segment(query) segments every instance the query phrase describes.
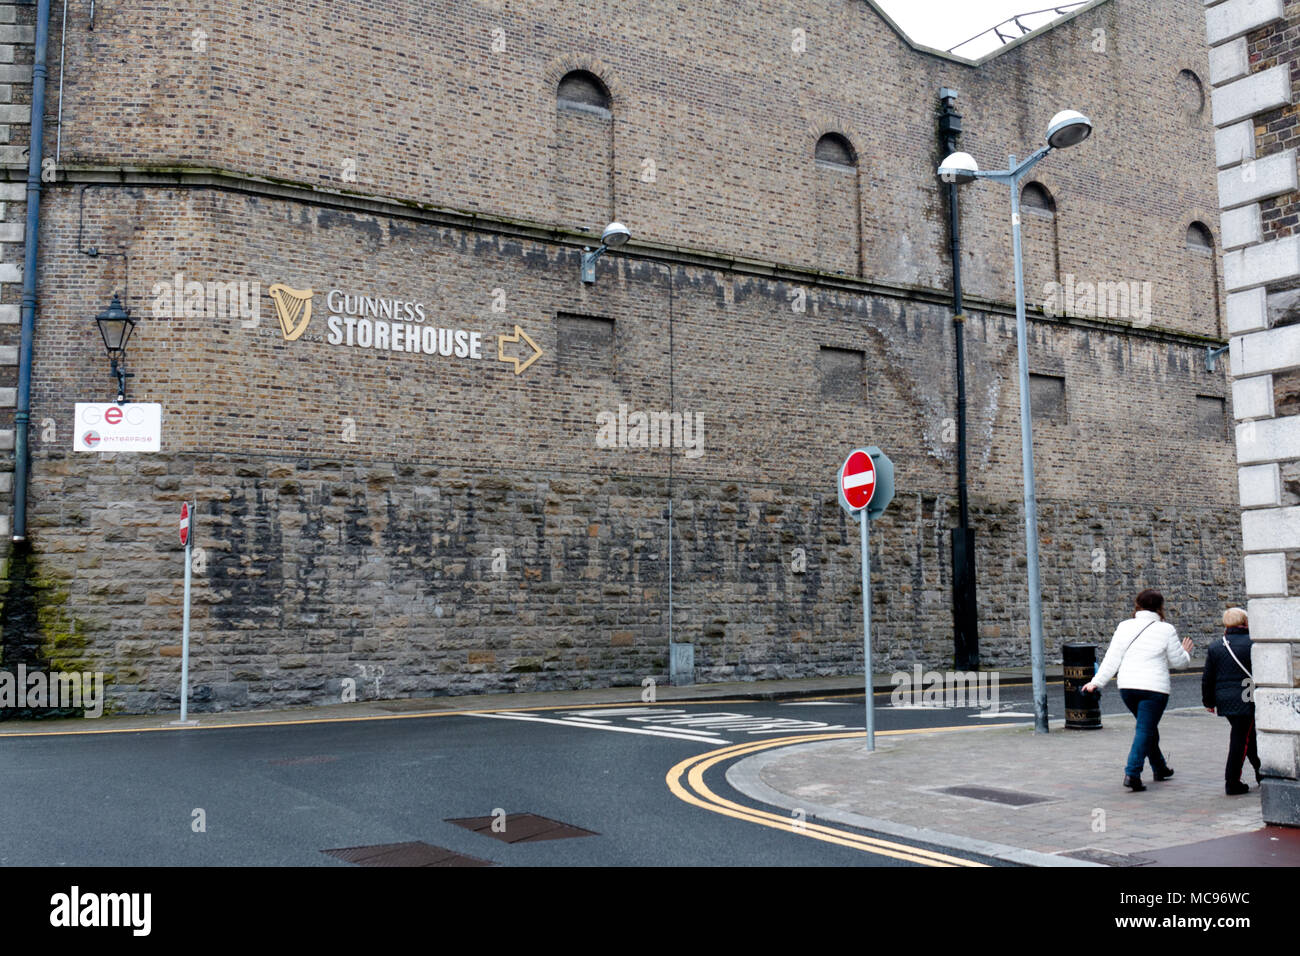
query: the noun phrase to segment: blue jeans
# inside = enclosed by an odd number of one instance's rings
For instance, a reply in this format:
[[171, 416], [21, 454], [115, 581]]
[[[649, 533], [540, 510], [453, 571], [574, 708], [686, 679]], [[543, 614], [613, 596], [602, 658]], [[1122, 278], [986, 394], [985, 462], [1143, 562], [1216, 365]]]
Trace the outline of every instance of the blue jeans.
[[1120, 694], [1125, 705], [1137, 718], [1134, 736], [1125, 771], [1127, 775], [1139, 777], [1145, 762], [1149, 760], [1153, 772], [1164, 773], [1168, 768], [1164, 757], [1159, 748], [1158, 724], [1169, 699], [1169, 694], [1137, 689], [1121, 689]]

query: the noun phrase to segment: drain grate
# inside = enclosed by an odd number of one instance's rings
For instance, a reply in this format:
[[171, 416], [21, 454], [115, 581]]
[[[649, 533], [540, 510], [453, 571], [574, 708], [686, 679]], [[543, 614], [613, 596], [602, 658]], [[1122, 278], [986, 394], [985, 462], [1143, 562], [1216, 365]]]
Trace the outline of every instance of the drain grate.
[[935, 792], [1005, 805], [1018, 807], [1047, 802], [1051, 802], [1052, 798], [1046, 797], [1025, 792], [980, 786], [952, 786], [954, 787], [938, 788]]
[[398, 843], [326, 850], [321, 852], [360, 866], [379, 867], [470, 867], [493, 866], [492, 862], [468, 856], [421, 842]]
[[[599, 835], [594, 832], [529, 813], [509, 815], [503, 818], [494, 816], [453, 819], [444, 821], [498, 840], [511, 844]], [[493, 829], [493, 823], [497, 823], [497, 831]]]

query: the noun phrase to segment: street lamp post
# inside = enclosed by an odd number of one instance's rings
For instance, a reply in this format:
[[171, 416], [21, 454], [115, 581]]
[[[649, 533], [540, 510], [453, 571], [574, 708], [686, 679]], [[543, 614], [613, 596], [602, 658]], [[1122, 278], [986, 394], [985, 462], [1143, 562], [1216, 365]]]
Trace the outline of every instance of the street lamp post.
[[1057, 114], [1048, 125], [1047, 144], [1018, 164], [1013, 153], [1006, 170], [982, 171], [970, 154], [959, 152], [948, 155], [937, 171], [944, 181], [962, 184], [978, 179], [988, 179], [1009, 185], [1011, 197], [1022, 457], [1031, 649], [1031, 663], [1036, 733], [1048, 733], [1048, 728], [1037, 521], [1027, 343], [1027, 331], [1020, 218], [1020, 185], [1025, 176], [1053, 150], [1077, 145], [1092, 133], [1092, 123], [1079, 112], [1068, 110]]

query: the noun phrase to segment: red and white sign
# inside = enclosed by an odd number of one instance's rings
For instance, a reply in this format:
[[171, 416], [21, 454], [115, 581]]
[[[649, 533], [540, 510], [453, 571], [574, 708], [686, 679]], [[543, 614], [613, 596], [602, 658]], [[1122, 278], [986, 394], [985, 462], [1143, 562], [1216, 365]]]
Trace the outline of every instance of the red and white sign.
[[179, 536], [181, 545], [186, 546], [190, 532], [190, 511], [188, 501], [182, 505], [179, 523]]
[[110, 403], [75, 403], [74, 450], [102, 452], [157, 452], [161, 450], [161, 403], [128, 403], [121, 405]]
[[870, 456], [861, 450], [855, 450], [845, 461], [840, 470], [839, 478], [841, 498], [851, 511], [859, 511], [867, 507], [875, 493], [876, 485], [876, 473]]

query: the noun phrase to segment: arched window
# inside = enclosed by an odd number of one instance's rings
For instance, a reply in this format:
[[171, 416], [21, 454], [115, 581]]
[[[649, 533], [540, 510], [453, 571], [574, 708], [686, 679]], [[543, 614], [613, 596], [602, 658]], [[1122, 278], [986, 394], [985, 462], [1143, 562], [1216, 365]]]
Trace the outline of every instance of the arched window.
[[1022, 188], [1020, 200], [1022, 214], [1022, 235], [1025, 275], [1028, 288], [1046, 288], [1052, 283], [1057, 282], [1061, 271], [1059, 234], [1056, 213], [1056, 202], [1050, 191], [1039, 182], [1029, 182]]
[[1021, 197], [1021, 206], [1026, 210], [1042, 216], [1055, 217], [1056, 207], [1055, 201], [1048, 190], [1039, 183], [1031, 182], [1024, 187]]
[[1214, 250], [1214, 242], [1211, 232], [1205, 224], [1199, 221], [1194, 221], [1187, 227], [1185, 239], [1186, 247], [1190, 250], [1204, 254], [1212, 254]]
[[856, 156], [852, 147], [846, 138], [836, 133], [827, 133], [818, 140], [815, 147], [814, 156], [816, 162], [844, 169], [856, 169], [857, 163]]
[[594, 73], [576, 69], [563, 76], [556, 89], [555, 147], [553, 151], [552, 184], [557, 222], [574, 230], [599, 232], [606, 223], [614, 219], [614, 126], [609, 89]]
[[816, 238], [815, 260], [817, 269], [839, 274], [857, 276], [862, 274], [861, 249], [861, 206], [857, 156], [848, 139], [839, 133], [827, 132], [817, 140], [814, 149], [815, 212], [817, 220], [813, 234]]
[[557, 93], [557, 107], [590, 111], [603, 114], [607, 118], [610, 113], [610, 99], [608, 91], [602, 82], [592, 73], [580, 70], [570, 72], [561, 79]]
[[1187, 254], [1190, 260], [1183, 270], [1184, 280], [1180, 283], [1187, 296], [1187, 319], [1190, 330], [1198, 334], [1222, 336], [1222, 323], [1219, 307], [1219, 284], [1213, 234], [1203, 221], [1193, 221], [1187, 226], [1184, 237]]

